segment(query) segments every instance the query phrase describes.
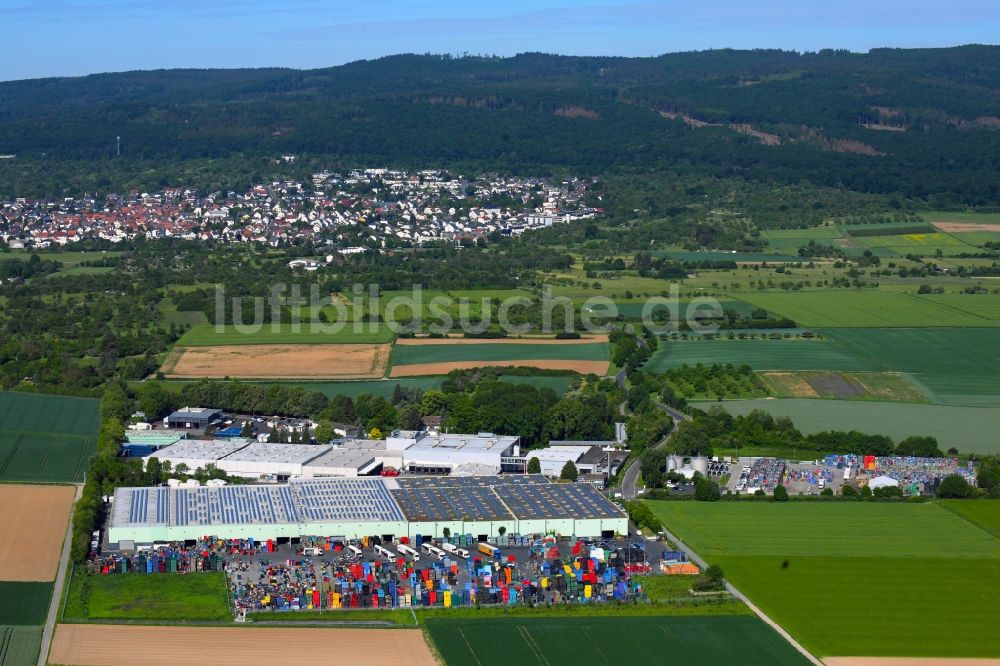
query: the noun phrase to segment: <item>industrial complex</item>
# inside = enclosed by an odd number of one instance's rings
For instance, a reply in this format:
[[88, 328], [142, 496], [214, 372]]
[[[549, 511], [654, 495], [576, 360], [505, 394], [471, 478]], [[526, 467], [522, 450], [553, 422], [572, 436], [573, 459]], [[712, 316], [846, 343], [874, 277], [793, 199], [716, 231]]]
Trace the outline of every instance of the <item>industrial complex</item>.
[[107, 541], [125, 549], [135, 544], [192, 541], [208, 536], [260, 540], [320, 535], [351, 540], [375, 535], [389, 542], [404, 536], [416, 541], [418, 535], [469, 534], [486, 541], [505, 533], [571, 535], [606, 537], [628, 533], [626, 512], [589, 484], [554, 484], [542, 475], [508, 475], [486, 477], [435, 477], [298, 479], [286, 484], [140, 488], [117, 488], [111, 510]]

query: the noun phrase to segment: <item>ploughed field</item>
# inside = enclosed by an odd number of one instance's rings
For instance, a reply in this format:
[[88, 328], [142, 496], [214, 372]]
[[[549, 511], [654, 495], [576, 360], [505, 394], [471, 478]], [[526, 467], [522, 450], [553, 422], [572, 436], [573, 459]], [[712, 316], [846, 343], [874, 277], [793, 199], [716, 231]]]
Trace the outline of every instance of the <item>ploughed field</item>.
[[255, 345], [238, 345], [182, 347], [175, 348], [168, 356], [161, 369], [168, 378], [225, 378], [347, 379], [352, 378], [364, 379], [379, 378], [385, 374], [390, 352], [390, 344], [267, 344]]
[[251, 663], [320, 663], [329, 661], [356, 666], [436, 666], [436, 662], [421, 631], [414, 629], [338, 629], [318, 628], [140, 626], [130, 625], [64, 625], [57, 626], [49, 658], [51, 663], [67, 666], [173, 666], [186, 655], [197, 663], [218, 666], [241, 666]]
[[623, 664], [646, 666], [673, 664], [691, 666], [739, 663], [748, 666], [796, 665], [810, 663], [774, 631], [755, 616], [639, 617], [568, 617], [481, 619], [427, 619], [427, 630], [447, 666], [507, 666], [511, 665], [574, 666], [581, 664], [616, 666]]
[[[995, 630], [996, 600], [1000, 594], [1000, 538], [939, 503], [801, 502], [649, 502], [651, 507], [669, 529], [708, 561], [721, 566], [731, 582], [815, 655], [831, 656], [1000, 657], [1000, 637]], [[1000, 503], [985, 502], [977, 521], [995, 525], [1000, 518]]]

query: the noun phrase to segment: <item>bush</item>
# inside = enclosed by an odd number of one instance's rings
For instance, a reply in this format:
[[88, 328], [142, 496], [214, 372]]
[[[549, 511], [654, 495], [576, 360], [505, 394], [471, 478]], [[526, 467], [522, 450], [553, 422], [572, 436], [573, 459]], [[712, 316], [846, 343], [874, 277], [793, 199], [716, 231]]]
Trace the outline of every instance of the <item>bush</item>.
[[778, 484], [775, 488], [774, 493], [774, 500], [780, 502], [786, 502], [790, 499], [786, 488], [782, 484]]
[[572, 461], [567, 461], [561, 471], [560, 478], [562, 480], [571, 481], [575, 482], [578, 478], [578, 471], [575, 465]]
[[541, 472], [540, 460], [536, 457], [531, 457], [528, 462], [527, 467], [527, 474], [540, 474]]
[[946, 477], [942, 481], [937, 490], [937, 496], [940, 498], [954, 498], [963, 499], [971, 496], [973, 489], [962, 476], [955, 474]]
[[718, 501], [721, 497], [721, 493], [718, 484], [713, 480], [698, 476], [695, 481], [695, 491], [694, 496], [696, 501]]

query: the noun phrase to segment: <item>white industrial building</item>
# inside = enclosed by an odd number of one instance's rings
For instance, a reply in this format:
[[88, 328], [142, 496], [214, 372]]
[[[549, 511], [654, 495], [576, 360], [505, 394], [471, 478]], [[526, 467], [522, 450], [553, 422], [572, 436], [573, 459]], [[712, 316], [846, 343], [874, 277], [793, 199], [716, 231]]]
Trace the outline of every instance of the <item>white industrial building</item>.
[[524, 471], [524, 459], [519, 457], [519, 438], [514, 436], [499, 436], [488, 433], [471, 434], [431, 434], [413, 431], [396, 431], [385, 440], [347, 440], [328, 445], [305, 445], [253, 442], [244, 439], [182, 440], [148, 454], [164, 462], [169, 461], [175, 470], [182, 463], [192, 471], [210, 464], [230, 475], [247, 478], [280, 481], [292, 478], [353, 477], [369, 475], [388, 467], [413, 473], [434, 474], [497, 474], [503, 471]]
[[131, 544], [196, 540], [204, 537], [272, 539], [324, 536], [348, 539], [375, 536], [391, 539], [406, 536], [414, 540], [419, 536], [440, 537], [446, 528], [453, 534], [470, 534], [482, 540], [494, 539], [499, 533], [604, 537], [627, 533], [628, 518], [622, 509], [589, 484], [553, 484], [541, 475], [507, 475], [491, 477], [421, 477], [338, 479], [300, 479], [287, 484], [116, 488], [108, 525], [108, 542], [126, 548]]

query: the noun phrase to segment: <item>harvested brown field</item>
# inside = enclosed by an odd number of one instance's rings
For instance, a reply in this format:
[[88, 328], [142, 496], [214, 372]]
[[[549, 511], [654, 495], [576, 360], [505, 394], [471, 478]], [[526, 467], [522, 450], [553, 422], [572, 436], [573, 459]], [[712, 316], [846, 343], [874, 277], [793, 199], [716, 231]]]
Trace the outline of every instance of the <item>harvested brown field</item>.
[[1000, 232], [1000, 224], [994, 223], [980, 223], [960, 222], [936, 221], [932, 225], [942, 232], [949, 233], [986, 232]]
[[595, 374], [600, 376], [606, 374], [609, 366], [609, 361], [530, 359], [523, 360], [481, 361], [462, 361], [429, 363], [394, 366], [389, 377], [429, 376], [436, 375], [444, 375], [453, 370], [460, 370], [484, 367], [529, 367], [556, 370], [569, 370], [584, 374]]
[[160, 368], [166, 376], [172, 378], [221, 378], [225, 377], [263, 379], [347, 379], [380, 378], [384, 375], [390, 354], [390, 344], [263, 344], [259, 345], [231, 345], [176, 348]]
[[17, 582], [40, 581], [48, 582], [55, 579], [72, 505], [75, 497], [75, 490], [72, 486], [16, 485], [0, 484], [0, 533], [9, 546], [0, 548], [0, 580]]
[[865, 388], [854, 378], [844, 373], [827, 372], [803, 373], [803, 377], [819, 396], [839, 399], [848, 399], [867, 394]]
[[963, 657], [950, 658], [946, 657], [825, 657], [822, 662], [828, 666], [995, 666], [1000, 662], [996, 659], [978, 659]]
[[441, 345], [512, 344], [549, 345], [562, 346], [608, 342], [608, 335], [597, 335], [589, 337], [583, 337], [576, 339], [530, 338], [464, 338], [460, 337], [436, 338], [399, 338], [395, 344], [406, 346]]
[[297, 663], [332, 662], [357, 666], [436, 666], [436, 661], [421, 631], [414, 629], [356, 629], [320, 628], [127, 626], [123, 625], [63, 625], [57, 626], [48, 662], [68, 666], [172, 666], [186, 655], [197, 663], [218, 666], [242, 666], [249, 663]]

